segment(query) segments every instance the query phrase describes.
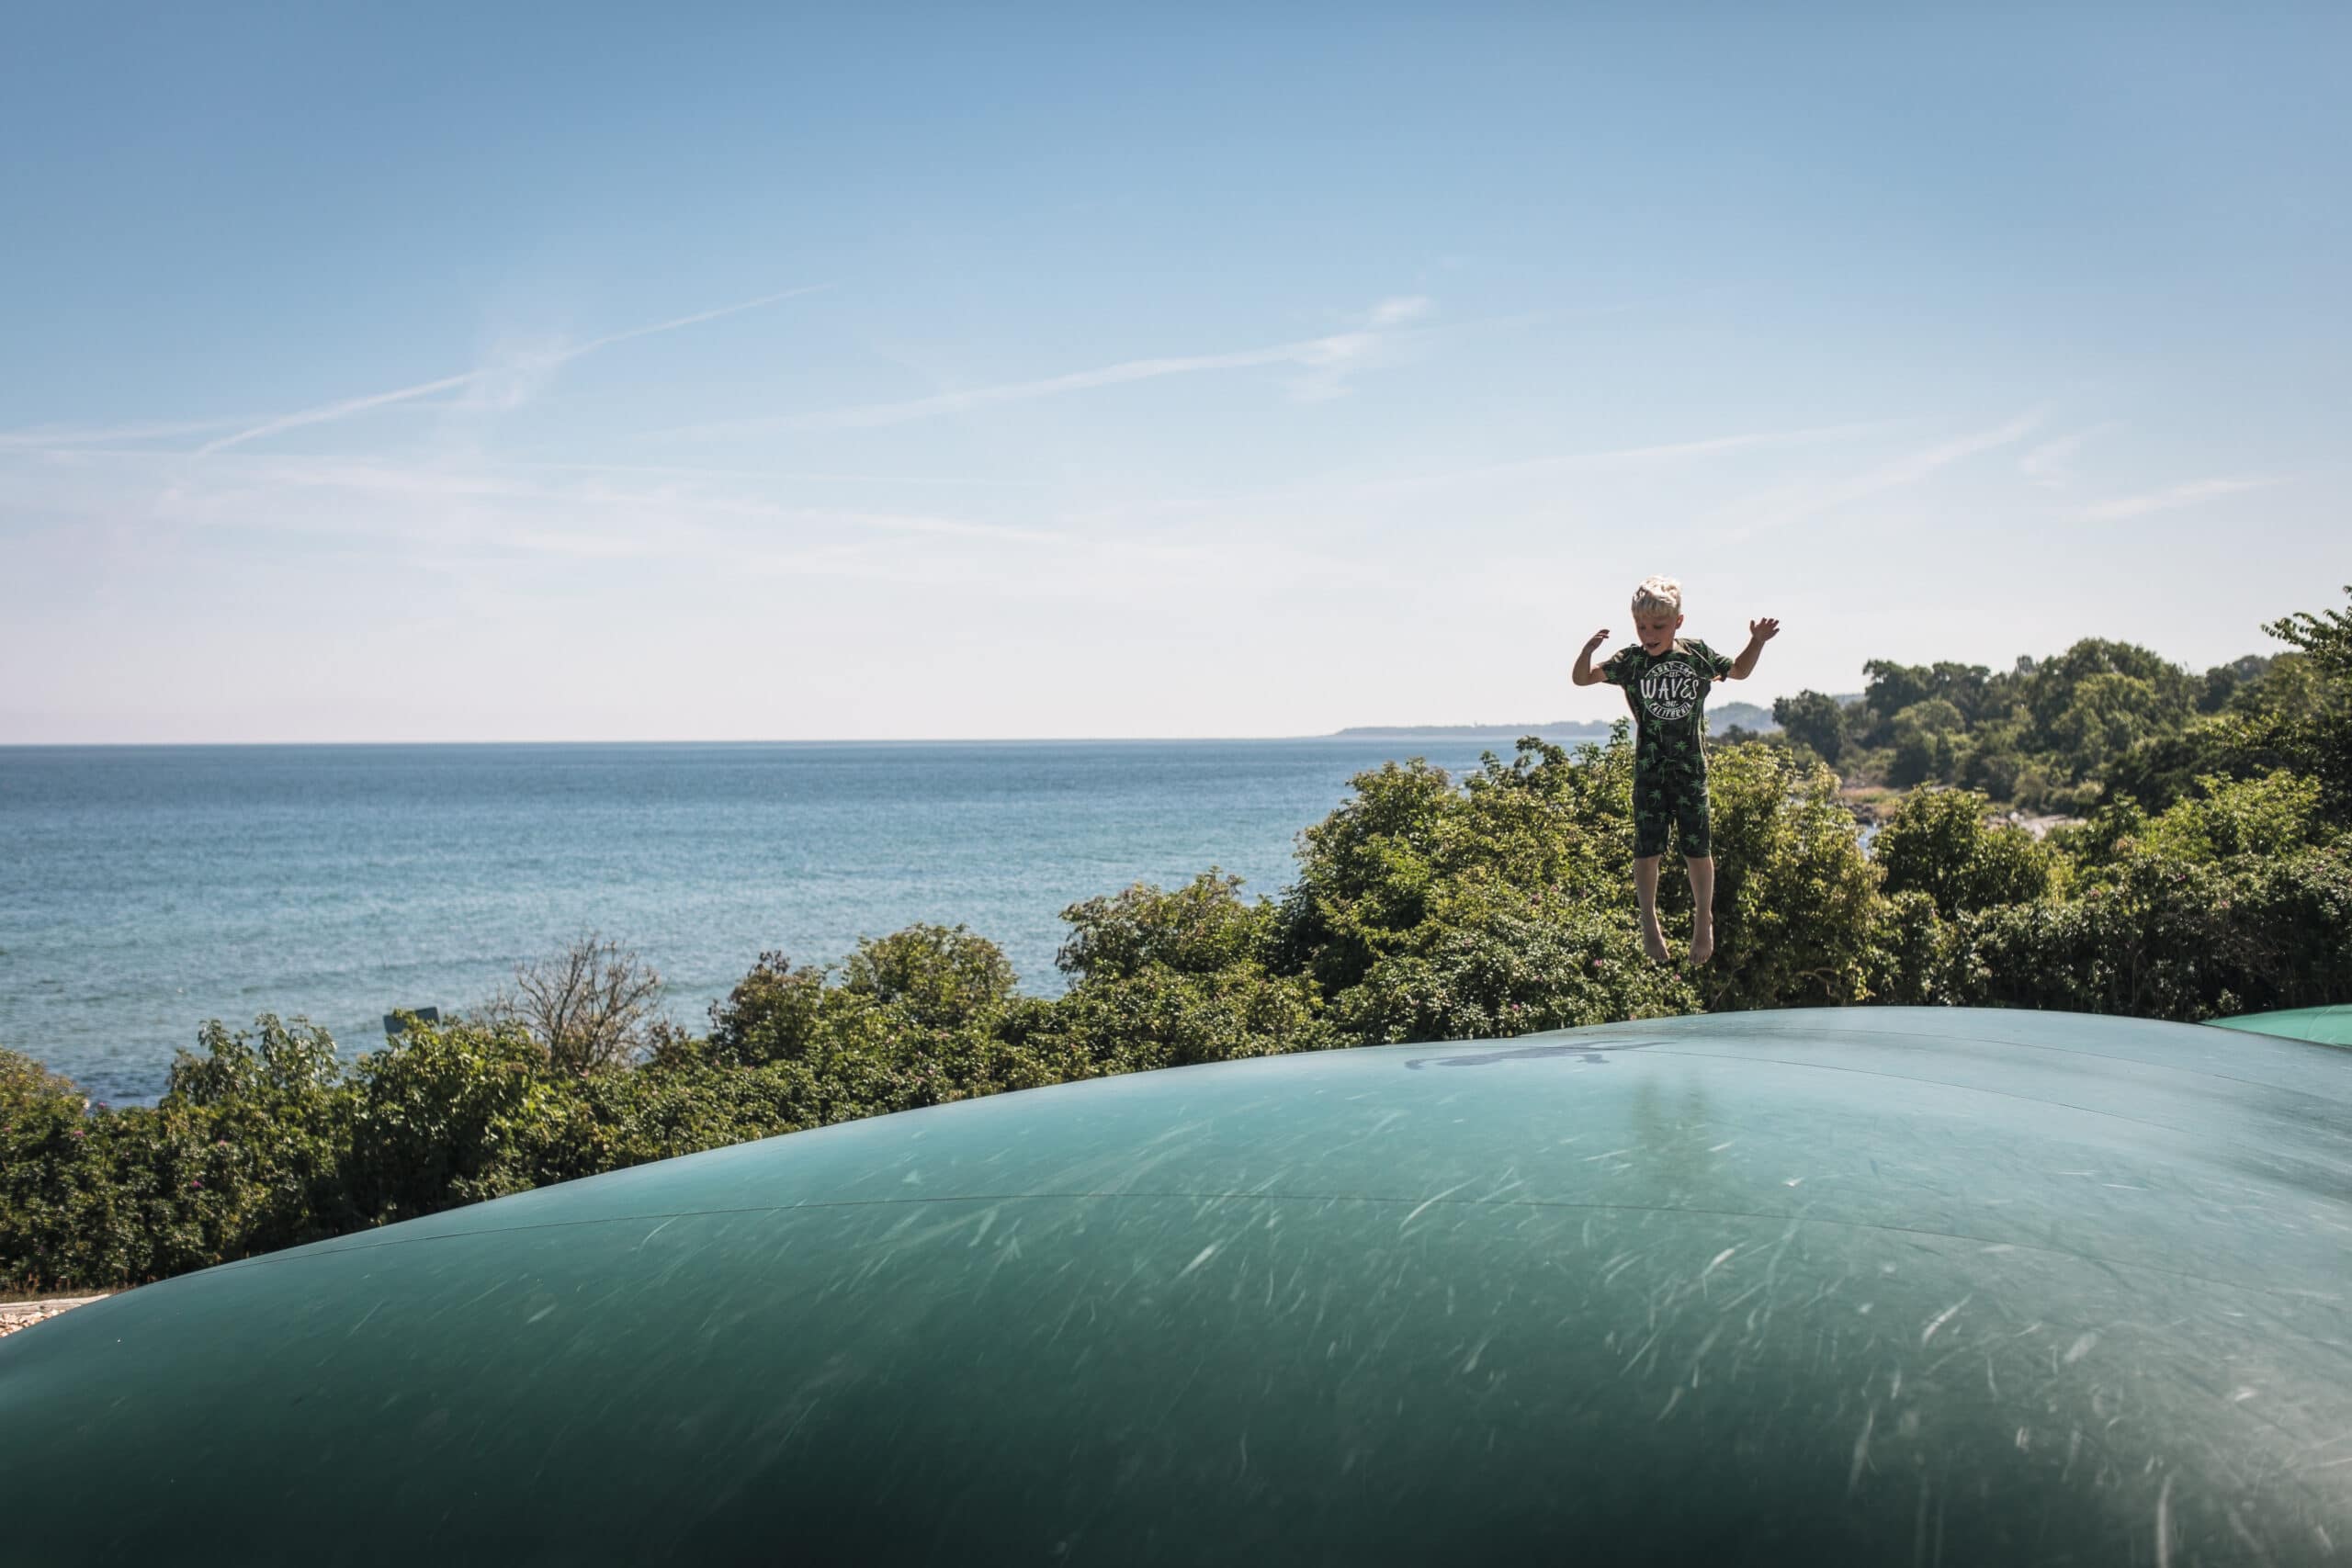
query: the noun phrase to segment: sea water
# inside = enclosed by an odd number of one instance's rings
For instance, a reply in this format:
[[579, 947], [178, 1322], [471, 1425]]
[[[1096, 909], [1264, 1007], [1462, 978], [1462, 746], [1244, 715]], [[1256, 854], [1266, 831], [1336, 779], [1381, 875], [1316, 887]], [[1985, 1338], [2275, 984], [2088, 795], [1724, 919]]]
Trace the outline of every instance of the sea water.
[[966, 925], [1002, 945], [1028, 992], [1056, 994], [1065, 907], [1142, 881], [1169, 886], [1216, 866], [1275, 897], [1294, 876], [1295, 835], [1342, 802], [1354, 773], [1412, 754], [1458, 773], [1508, 741], [1327, 739], [1259, 741], [540, 745], [0, 749], [0, 1044], [33, 1055], [104, 1100], [132, 1100], [160, 1093], [170, 1060], [209, 1018], [242, 1026], [263, 1011], [306, 1016], [333, 1032], [347, 1056], [382, 1043], [381, 1016], [392, 1008], [478, 1006], [525, 962], [592, 930], [631, 946], [663, 976], [668, 1014], [694, 1025], [766, 949], [803, 961], [837, 961], [861, 939], [922, 921]]

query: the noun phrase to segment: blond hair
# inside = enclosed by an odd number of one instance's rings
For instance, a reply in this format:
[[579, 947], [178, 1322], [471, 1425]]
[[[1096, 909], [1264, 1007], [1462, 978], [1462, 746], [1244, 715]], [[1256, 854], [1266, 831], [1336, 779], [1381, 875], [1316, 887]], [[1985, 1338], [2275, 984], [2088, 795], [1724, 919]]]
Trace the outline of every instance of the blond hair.
[[1678, 580], [1660, 575], [1654, 575], [1645, 580], [1634, 591], [1632, 601], [1632, 611], [1635, 615], [1661, 612], [1681, 615], [1681, 587]]

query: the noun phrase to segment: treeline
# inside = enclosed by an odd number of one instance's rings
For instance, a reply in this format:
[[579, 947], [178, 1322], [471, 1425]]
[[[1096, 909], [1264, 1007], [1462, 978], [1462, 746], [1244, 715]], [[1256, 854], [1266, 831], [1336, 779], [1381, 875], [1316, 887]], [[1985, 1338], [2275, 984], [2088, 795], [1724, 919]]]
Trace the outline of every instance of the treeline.
[[[1573, 753], [1532, 739], [1458, 781], [1417, 761], [1360, 774], [1344, 803], [1301, 836], [1296, 881], [1272, 900], [1212, 871], [1178, 888], [1134, 887], [1070, 908], [1059, 998], [1024, 996], [996, 945], [967, 929], [922, 926], [865, 942], [838, 964], [764, 955], [696, 1032], [652, 1025], [637, 979], [609, 949], [576, 950], [473, 1019], [424, 1028], [345, 1064], [322, 1030], [265, 1017], [248, 1032], [208, 1024], [155, 1108], [90, 1109], [80, 1090], [21, 1055], [0, 1051], [0, 1284], [21, 1290], [118, 1286], [632, 1164], [808, 1127], [1043, 1084], [1185, 1064], [1374, 1043], [1477, 1037], [1691, 1011], [1883, 1002], [2058, 1008], [2193, 1021], [2247, 1010], [2352, 1000], [2352, 615], [2297, 615], [2268, 628], [2288, 646], [2170, 728], [2109, 731], [2088, 812], [2044, 838], [1988, 818], [1990, 790], [1916, 787], [1893, 807], [1866, 855], [1819, 732], [1720, 746], [1713, 759], [1719, 954], [1704, 970], [1650, 964], [1639, 947], [1629, 878], [1631, 748], [1623, 733]], [[2136, 703], [2159, 675], [2088, 669], [2118, 646], [2086, 644], [2005, 684], [1986, 676], [1971, 727], [1930, 728], [1916, 709], [1978, 690], [1974, 678], [1877, 666], [1861, 713], [1840, 715], [1837, 755], [1882, 735], [1981, 738], [2007, 726], [2035, 767], [2042, 738], [2088, 733], [2064, 716]], [[1687, 890], [1667, 879], [1668, 920], [1687, 932]], [[1950, 773], [1962, 781], [1980, 751], [1954, 739]], [[2071, 660], [2067, 700], [2034, 682]]]
[[2162, 809], [2195, 791], [2199, 778], [2219, 771], [2245, 778], [2286, 763], [2284, 753], [2251, 742], [2308, 721], [2327, 699], [2318, 664], [2301, 649], [2282, 656], [2250, 655], [2198, 674], [2135, 644], [2085, 638], [2054, 659], [2020, 658], [2007, 672], [1946, 660], [1922, 666], [1876, 660], [1865, 665], [1867, 686], [1858, 701], [1808, 690], [1775, 702], [1772, 715], [1791, 741], [1840, 771], [1849, 782], [1905, 789], [1936, 784], [1982, 792], [1991, 800], [2032, 812], [2075, 813], [2122, 798]]

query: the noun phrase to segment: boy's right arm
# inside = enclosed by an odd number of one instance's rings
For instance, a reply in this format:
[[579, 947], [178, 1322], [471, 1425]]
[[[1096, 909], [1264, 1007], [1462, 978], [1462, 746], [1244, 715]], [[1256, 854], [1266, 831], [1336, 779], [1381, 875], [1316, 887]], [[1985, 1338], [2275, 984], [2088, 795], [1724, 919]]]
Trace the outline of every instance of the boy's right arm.
[[1581, 686], [1603, 682], [1605, 676], [1592, 667], [1591, 660], [1593, 654], [1609, 637], [1607, 627], [1595, 632], [1580, 650], [1572, 673], [1573, 683]]

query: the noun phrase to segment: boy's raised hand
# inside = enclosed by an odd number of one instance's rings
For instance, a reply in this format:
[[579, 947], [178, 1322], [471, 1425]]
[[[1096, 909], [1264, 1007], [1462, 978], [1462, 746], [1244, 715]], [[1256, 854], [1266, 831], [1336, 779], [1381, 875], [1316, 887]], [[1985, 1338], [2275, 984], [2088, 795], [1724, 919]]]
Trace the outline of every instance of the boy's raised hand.
[[1780, 629], [1780, 624], [1776, 617], [1763, 617], [1750, 623], [1751, 638], [1758, 644], [1770, 640], [1777, 635]]
[[1583, 651], [1588, 655], [1601, 646], [1610, 635], [1608, 628], [1602, 628], [1592, 634], [1584, 646]]

